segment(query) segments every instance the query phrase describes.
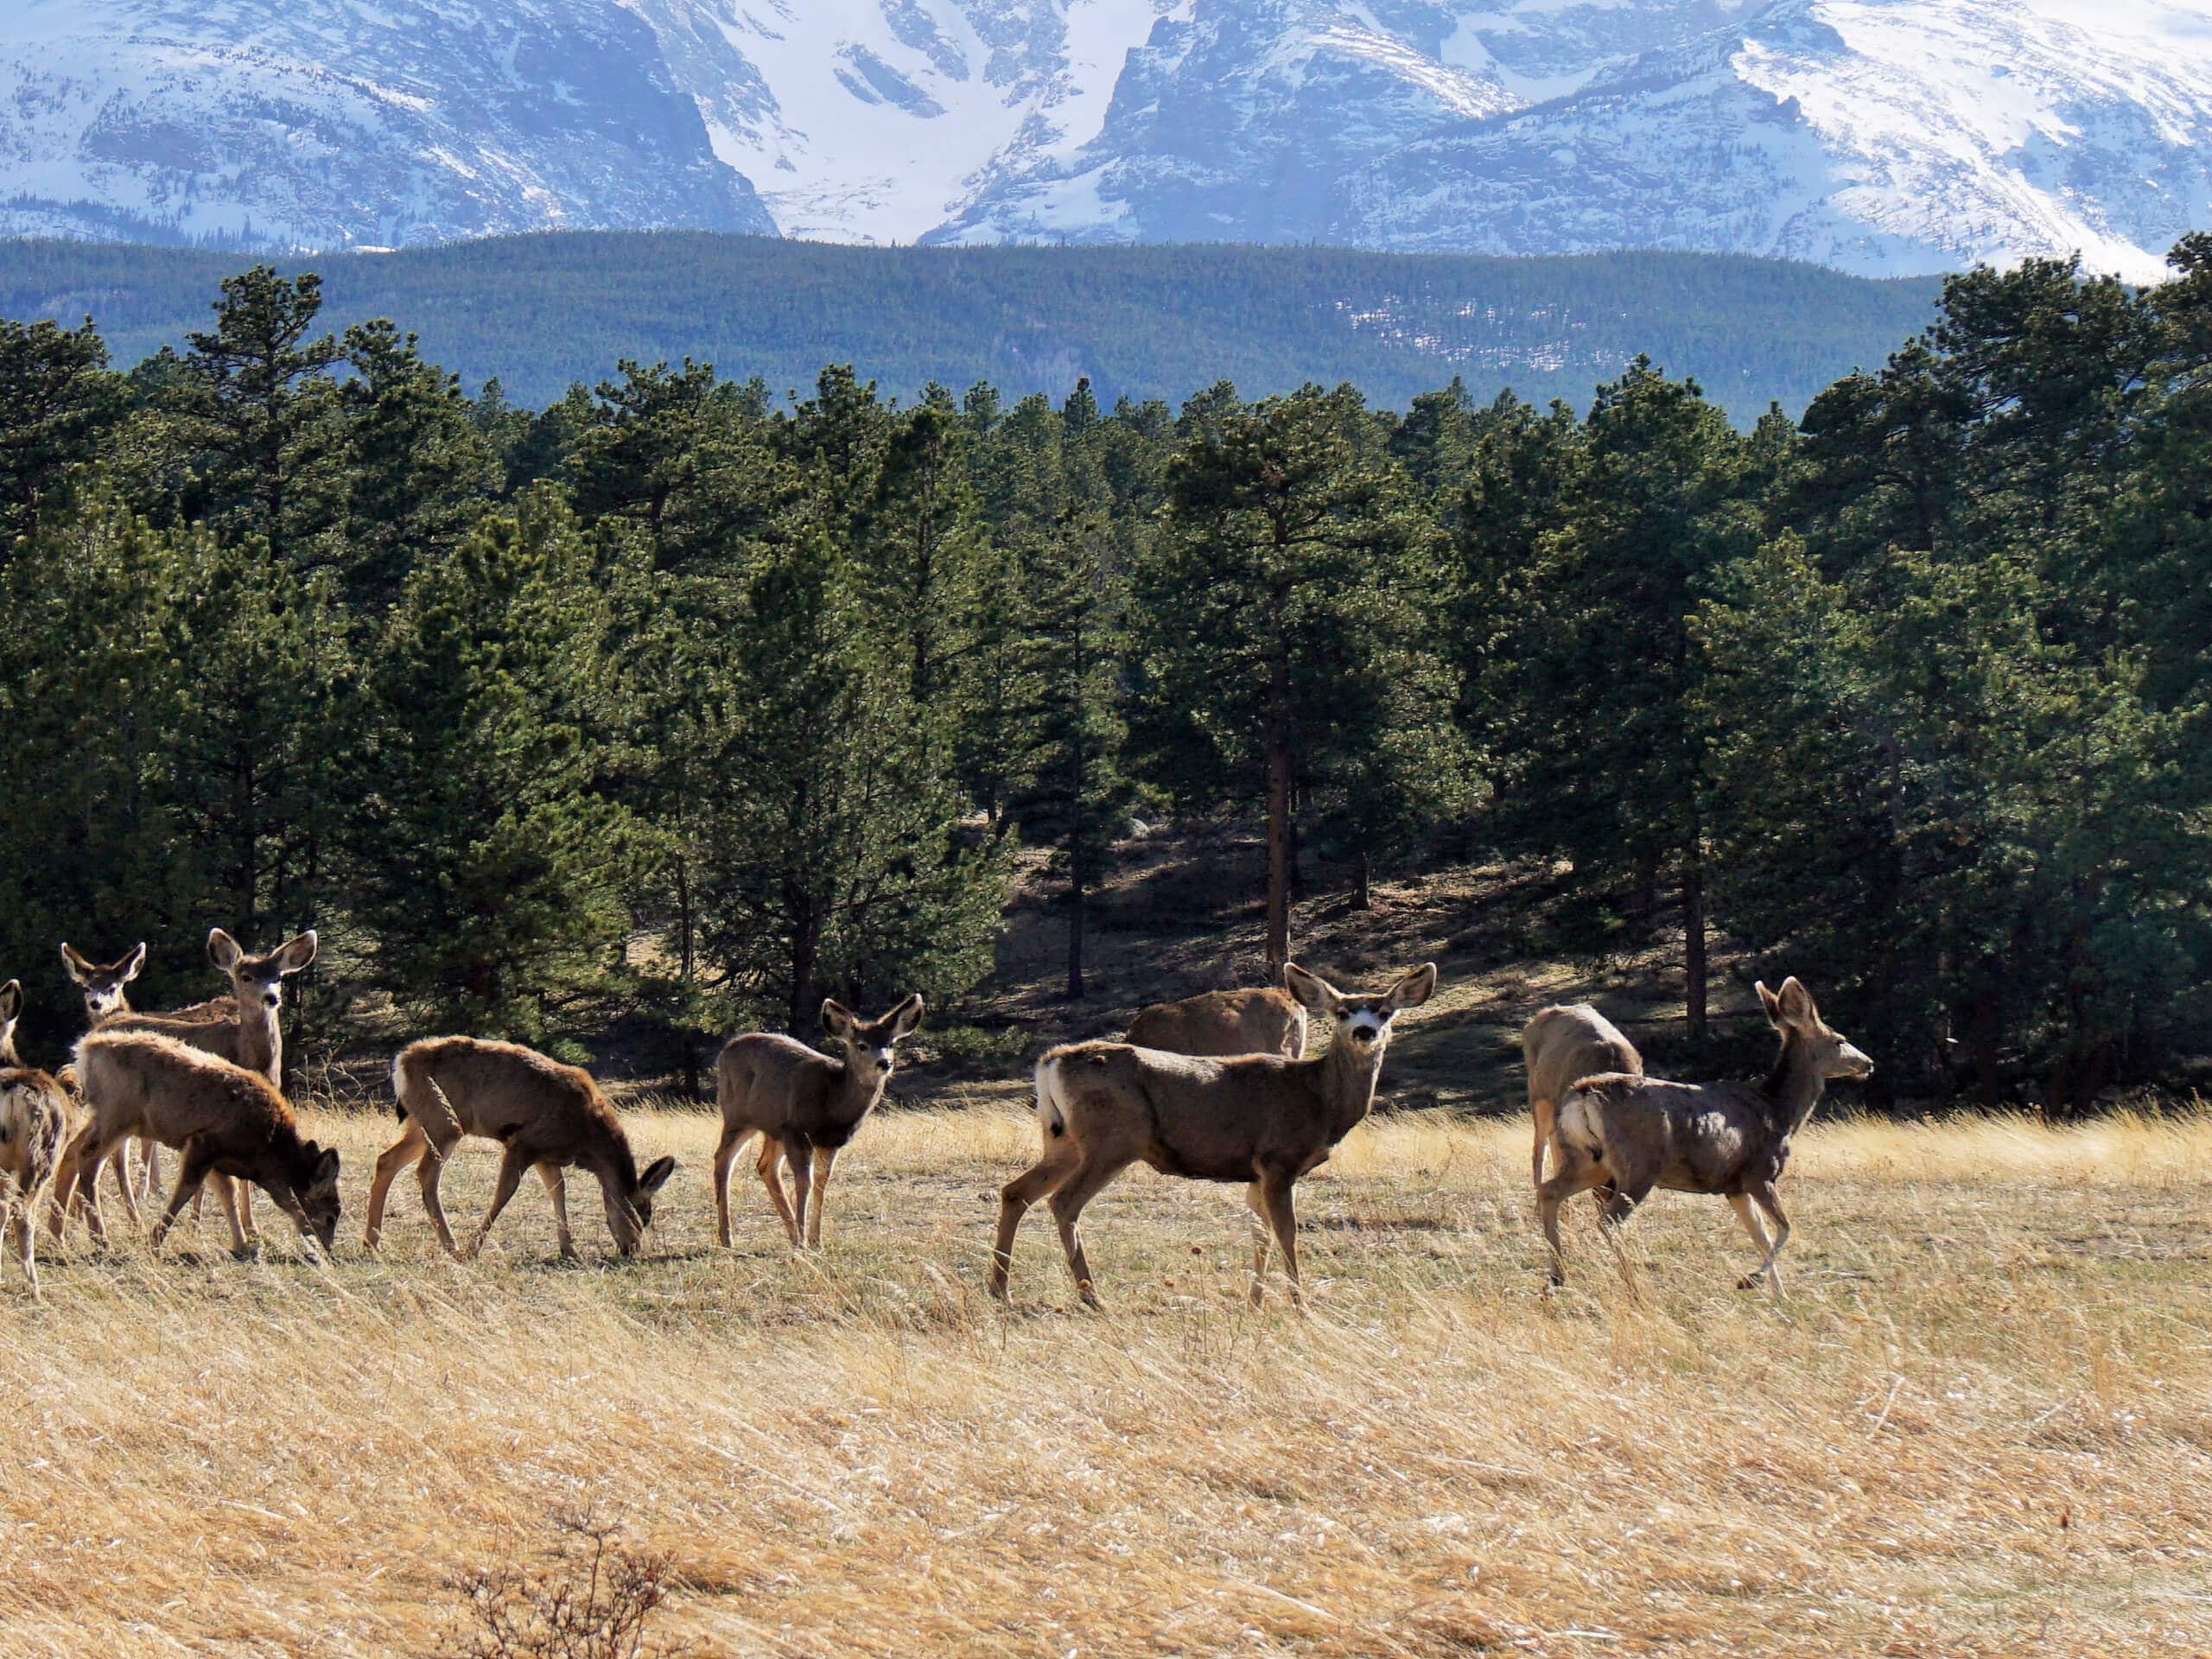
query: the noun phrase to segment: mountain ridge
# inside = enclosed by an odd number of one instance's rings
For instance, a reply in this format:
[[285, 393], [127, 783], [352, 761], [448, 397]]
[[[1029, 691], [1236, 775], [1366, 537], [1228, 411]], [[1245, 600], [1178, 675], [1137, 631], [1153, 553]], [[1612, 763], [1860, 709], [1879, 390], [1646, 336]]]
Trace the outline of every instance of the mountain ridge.
[[1922, 274], [2080, 250], [2093, 268], [2149, 281], [2181, 232], [2212, 221], [2212, 16], [2197, 0], [18, 0], [0, 28], [0, 233], [234, 245], [282, 251], [402, 245], [551, 228], [690, 228], [865, 243], [1310, 241], [1375, 250], [1535, 254], [1649, 248], [1806, 257], [1860, 275]]

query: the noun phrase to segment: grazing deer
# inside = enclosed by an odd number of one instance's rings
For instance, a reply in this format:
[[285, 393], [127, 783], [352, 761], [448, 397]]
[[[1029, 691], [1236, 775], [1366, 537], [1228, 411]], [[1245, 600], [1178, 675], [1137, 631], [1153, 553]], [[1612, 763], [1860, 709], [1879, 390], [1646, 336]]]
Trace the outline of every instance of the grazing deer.
[[[762, 1137], [758, 1171], [795, 1250], [805, 1245], [818, 1249], [828, 1183], [837, 1154], [881, 1099], [895, 1064], [894, 1046], [918, 1027], [925, 1008], [918, 993], [875, 1021], [864, 1021], [832, 998], [821, 1009], [822, 1025], [844, 1046], [844, 1058], [834, 1059], [785, 1034], [751, 1033], [731, 1039], [716, 1061], [716, 1093], [723, 1121], [713, 1174], [720, 1245], [730, 1246], [729, 1172], [738, 1152], [754, 1134]], [[779, 1158], [790, 1164], [796, 1201], [787, 1198], [778, 1169]]]
[[[231, 980], [233, 1002], [227, 1009], [220, 999], [169, 1014], [146, 1014], [126, 1011], [110, 1012], [95, 1029], [103, 1033], [147, 1033], [162, 1035], [215, 1055], [260, 1076], [282, 1090], [283, 1051], [280, 1017], [283, 979], [303, 970], [315, 961], [318, 947], [317, 933], [309, 929], [267, 954], [247, 955], [227, 932], [217, 927], [208, 933], [207, 950], [211, 963]], [[230, 1216], [234, 1235], [255, 1236], [251, 1200], [245, 1188], [233, 1188], [226, 1170], [211, 1170], [218, 1198]], [[125, 1205], [134, 1224], [139, 1220], [137, 1206], [126, 1187]], [[63, 1190], [57, 1196], [67, 1202], [71, 1194]]]
[[1544, 1181], [1545, 1153], [1552, 1141], [1558, 1105], [1570, 1086], [1586, 1077], [1610, 1073], [1642, 1078], [1645, 1070], [1638, 1052], [1620, 1031], [1588, 1004], [1544, 1007], [1525, 1025], [1522, 1035], [1529, 1107], [1534, 1123], [1532, 1184], [1540, 1188]]
[[[677, 1167], [673, 1157], [663, 1156], [640, 1173], [619, 1117], [591, 1074], [512, 1043], [461, 1035], [414, 1041], [398, 1052], [392, 1069], [397, 1114], [406, 1128], [378, 1160], [369, 1197], [364, 1242], [372, 1249], [378, 1243], [389, 1187], [402, 1169], [416, 1163], [423, 1205], [448, 1254], [474, 1259], [528, 1168], [536, 1167], [551, 1199], [563, 1258], [576, 1255], [565, 1203], [564, 1167], [579, 1166], [598, 1179], [611, 1234], [621, 1255], [634, 1255], [652, 1218], [654, 1196]], [[491, 1205], [467, 1251], [458, 1250], [442, 1208], [439, 1185], [445, 1160], [461, 1137], [472, 1135], [499, 1140], [505, 1147]]]
[[1125, 1041], [1134, 1046], [1196, 1057], [1223, 1057], [1254, 1053], [1278, 1054], [1291, 1060], [1303, 1059], [1307, 1035], [1307, 1014], [1293, 996], [1281, 988], [1214, 991], [1146, 1007], [1131, 1021]]
[[12, 979], [0, 988], [0, 1210], [7, 1211], [27, 1288], [37, 1294], [33, 1207], [36, 1192], [52, 1174], [69, 1125], [68, 1096], [53, 1076], [20, 1065], [13, 1034], [23, 1002], [20, 982]]
[[[1550, 1255], [1552, 1283], [1565, 1282], [1557, 1215], [1561, 1203], [1576, 1192], [1611, 1183], [1615, 1193], [1605, 1206], [1605, 1226], [1623, 1224], [1655, 1187], [1726, 1197], [1763, 1257], [1760, 1267], [1739, 1281], [1739, 1288], [1754, 1288], [1763, 1277], [1778, 1296], [1783, 1291], [1777, 1260], [1791, 1231], [1775, 1189], [1789, 1156], [1791, 1138], [1811, 1116], [1830, 1079], [1861, 1079], [1872, 1074], [1872, 1059], [1823, 1022], [1808, 990], [1791, 976], [1777, 995], [1760, 983], [1755, 988], [1781, 1040], [1777, 1059], [1764, 1083], [1683, 1084], [1618, 1074], [1586, 1078], [1571, 1088], [1561, 1104], [1554, 1142], [1563, 1166], [1539, 1188], [1539, 1214]], [[1770, 1216], [1777, 1231], [1770, 1243], [1753, 1205]]]
[[1105, 1041], [1066, 1046], [1047, 1052], [1036, 1066], [1037, 1110], [1042, 1141], [1040, 1160], [1003, 1189], [989, 1289], [1004, 1299], [1016, 1230], [1029, 1207], [1048, 1197], [1071, 1271], [1085, 1303], [1098, 1305], [1077, 1225], [1083, 1208], [1126, 1166], [1140, 1160], [1166, 1174], [1198, 1180], [1247, 1183], [1247, 1202], [1262, 1224], [1250, 1294], [1255, 1306], [1262, 1299], [1270, 1230], [1281, 1249], [1294, 1304], [1300, 1299], [1293, 1190], [1370, 1112], [1395, 1015], [1430, 998], [1438, 979], [1431, 963], [1403, 974], [1381, 995], [1346, 995], [1294, 963], [1285, 966], [1286, 983], [1303, 1007], [1335, 1026], [1331, 1047], [1319, 1058], [1291, 1060], [1276, 1054], [1197, 1058]]
[[[157, 1249], [181, 1211], [211, 1174], [259, 1185], [293, 1221], [309, 1249], [330, 1250], [340, 1217], [339, 1153], [302, 1137], [292, 1109], [266, 1076], [157, 1032], [104, 1028], [87, 1033], [77, 1045], [76, 1061], [92, 1119], [71, 1144], [59, 1179], [71, 1183], [79, 1171], [91, 1171], [122, 1137], [134, 1135], [169, 1147], [181, 1154], [180, 1176], [150, 1241]], [[87, 1178], [84, 1197], [94, 1239], [106, 1243], [96, 1183]], [[240, 1224], [237, 1211], [226, 1206], [232, 1223], [233, 1253], [245, 1257], [258, 1249]]]

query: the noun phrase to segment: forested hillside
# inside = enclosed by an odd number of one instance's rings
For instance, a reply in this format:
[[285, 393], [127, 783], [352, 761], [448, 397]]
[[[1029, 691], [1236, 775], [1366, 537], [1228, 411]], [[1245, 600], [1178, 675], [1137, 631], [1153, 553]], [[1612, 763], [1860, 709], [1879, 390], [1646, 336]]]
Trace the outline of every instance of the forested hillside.
[[[1011, 397], [1038, 391], [1061, 399], [1085, 376], [1100, 398], [1181, 398], [1195, 385], [1228, 378], [1253, 396], [1349, 381], [1392, 408], [1458, 375], [1482, 399], [1509, 385], [1529, 401], [1580, 400], [1643, 352], [1700, 381], [1712, 398], [1746, 425], [1777, 400], [1795, 414], [1835, 377], [1873, 362], [1929, 320], [1939, 284], [1931, 280], [1874, 282], [1789, 262], [1722, 256], [1635, 254], [1525, 259], [1380, 255], [1320, 248], [1207, 247], [869, 249], [737, 236], [669, 232], [565, 234], [497, 238], [391, 254], [317, 257], [331, 324], [397, 317], [472, 389], [495, 376], [513, 399], [536, 407], [603, 377], [620, 359], [711, 362], [728, 378], [762, 378], [775, 395], [810, 385], [823, 363], [849, 362], [905, 402], [927, 385], [989, 380]], [[52, 241], [0, 242], [0, 315], [98, 321], [117, 363], [129, 365], [205, 325], [207, 295], [240, 264], [237, 254]]]
[[629, 1039], [680, 1072], [741, 1020], [808, 1030], [825, 992], [873, 1009], [915, 988], [947, 1019], [988, 973], [1017, 849], [1042, 861], [1064, 930], [1065, 995], [1083, 998], [1087, 896], [1109, 876], [1135, 815], [1265, 825], [1268, 959], [1296, 950], [1301, 905], [1471, 855], [1532, 860], [1554, 873], [1544, 925], [1573, 953], [1679, 952], [1688, 1059], [1711, 1045], [1707, 940], [1725, 929], [1752, 971], [1805, 972], [1834, 1018], [1882, 1058], [1878, 1088], [1924, 1096], [1955, 1085], [2077, 1113], [2113, 1083], [2172, 1078], [2206, 1040], [2212, 687], [2212, 236], [2183, 244], [2180, 281], [2141, 292], [2049, 262], [1952, 279], [1933, 328], [1784, 416], [1740, 431], [1694, 382], [1640, 359], [1575, 408], [1440, 386], [1397, 412], [1351, 385], [1256, 398], [1224, 383], [1166, 403], [937, 389], [897, 406], [847, 368], [822, 368], [795, 404], [707, 367], [624, 365], [537, 412], [462, 388], [399, 327], [359, 322], [334, 335], [320, 279], [259, 269], [225, 280], [215, 313], [176, 350], [118, 373], [99, 333], [35, 321], [0, 324], [0, 706], [17, 787], [0, 795], [0, 858], [19, 880], [0, 928], [0, 969], [25, 980], [34, 1049], [76, 1028], [52, 952], [62, 938], [100, 958], [155, 940], [147, 1003], [203, 994], [196, 939], [216, 923], [254, 944], [312, 925], [327, 941], [302, 1004], [302, 1054], [455, 1027], [571, 1046], [621, 1014]]

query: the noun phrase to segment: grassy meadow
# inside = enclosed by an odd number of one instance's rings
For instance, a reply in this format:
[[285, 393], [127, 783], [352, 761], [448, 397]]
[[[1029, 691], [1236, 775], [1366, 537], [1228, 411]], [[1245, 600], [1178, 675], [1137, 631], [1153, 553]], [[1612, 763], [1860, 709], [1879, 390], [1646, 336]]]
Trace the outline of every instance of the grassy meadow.
[[[1131, 1172], [1085, 1216], [1106, 1312], [1078, 1313], [1046, 1214], [1024, 1227], [1008, 1310], [982, 1294], [995, 1192], [1034, 1144], [1027, 1117], [996, 1090], [964, 1110], [893, 1110], [871, 1122], [836, 1172], [824, 1251], [794, 1260], [750, 1172], [736, 1186], [737, 1248], [714, 1248], [708, 1116], [639, 1111], [632, 1140], [682, 1159], [644, 1260], [612, 1260], [595, 1192], [570, 1182], [582, 1263], [558, 1264], [543, 1192], [526, 1183], [478, 1262], [444, 1262], [404, 1177], [377, 1259], [359, 1247], [361, 1197], [390, 1116], [311, 1110], [312, 1130], [344, 1147], [348, 1211], [335, 1263], [312, 1267], [264, 1204], [265, 1259], [232, 1262], [214, 1211], [155, 1261], [128, 1231], [111, 1255], [49, 1249], [40, 1303], [7, 1270], [0, 1365], [13, 1453], [0, 1463], [0, 1656], [436, 1654], [466, 1628], [454, 1575], [476, 1566], [560, 1567], [563, 1512], [590, 1507], [671, 1562], [677, 1590], [649, 1630], [696, 1653], [770, 1656], [1349, 1654], [2200, 1655], [2212, 1651], [2212, 1283], [2206, 1260], [2212, 1116], [2121, 1117], [2063, 1132], [2001, 1119], [1816, 1124], [1790, 1173], [1787, 1300], [1732, 1289], [1751, 1249], [1719, 1201], [1659, 1194], [1630, 1231], [1625, 1283], [1578, 1205], [1568, 1290], [1545, 1294], [1526, 1187], [1526, 1121], [1422, 1112], [1371, 1120], [1300, 1192], [1310, 1316], [1243, 1300], [1250, 1242], [1240, 1193]], [[457, 1230], [480, 1211], [497, 1159], [480, 1143], [457, 1156], [445, 1188]]]

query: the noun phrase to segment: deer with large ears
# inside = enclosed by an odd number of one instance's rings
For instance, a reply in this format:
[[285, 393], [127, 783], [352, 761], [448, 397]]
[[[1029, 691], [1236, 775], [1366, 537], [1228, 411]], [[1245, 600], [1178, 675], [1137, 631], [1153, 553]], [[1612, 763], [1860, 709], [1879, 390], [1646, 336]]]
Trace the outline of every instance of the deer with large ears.
[[[148, 945], [142, 941], [125, 955], [105, 964], [92, 961], [65, 941], [59, 946], [65, 969], [83, 995], [88, 1030], [111, 1018], [132, 1014], [127, 988], [142, 973], [147, 957]], [[224, 997], [171, 1012], [166, 1018], [218, 1022], [235, 1018], [238, 1006], [234, 998]], [[157, 1144], [141, 1141], [142, 1182], [137, 1191], [139, 1197], [151, 1197], [160, 1180]], [[109, 1160], [119, 1187], [129, 1180], [126, 1142], [118, 1146]], [[65, 1067], [60, 1077], [66, 1086], [75, 1087], [74, 1065]]]
[[[224, 930], [215, 927], [207, 937], [210, 962], [231, 982], [234, 1007], [223, 1010], [220, 1002], [199, 1005], [169, 1015], [111, 1011], [93, 1029], [102, 1033], [136, 1033], [166, 1036], [188, 1047], [212, 1053], [262, 1077], [282, 1090], [283, 1051], [280, 1016], [283, 980], [305, 969], [316, 958], [317, 934], [309, 929], [267, 954], [250, 955]], [[245, 1187], [236, 1187], [219, 1164], [206, 1172], [227, 1213], [234, 1208], [233, 1230], [251, 1240], [254, 1234], [251, 1200]], [[73, 1149], [56, 1183], [54, 1224], [57, 1230], [79, 1177]], [[140, 1219], [136, 1202], [126, 1185], [124, 1205], [135, 1226]], [[86, 1102], [98, 1110], [86, 1082]]]
[[[716, 1088], [723, 1123], [714, 1167], [719, 1243], [731, 1244], [728, 1187], [730, 1167], [744, 1144], [755, 1134], [762, 1137], [758, 1171], [794, 1249], [819, 1247], [827, 1185], [837, 1154], [881, 1099], [895, 1065], [895, 1045], [917, 1029], [925, 1011], [922, 997], [916, 993], [877, 1020], [864, 1020], [834, 999], [825, 1000], [820, 1014], [824, 1027], [843, 1046], [843, 1058], [832, 1058], [785, 1034], [755, 1033], [732, 1038], [716, 1058]], [[779, 1160], [790, 1165], [796, 1200], [787, 1198], [779, 1173]]]
[[1320, 1058], [1293, 1060], [1276, 1054], [1198, 1058], [1105, 1041], [1077, 1044], [1048, 1051], [1036, 1066], [1036, 1109], [1043, 1147], [1039, 1161], [1003, 1189], [989, 1284], [993, 1295], [1005, 1298], [1015, 1233], [1029, 1207], [1048, 1198], [1082, 1300], [1095, 1306], [1098, 1298], [1077, 1226], [1083, 1208], [1122, 1170], [1140, 1160], [1166, 1174], [1204, 1181], [1245, 1184], [1248, 1203], [1261, 1224], [1250, 1295], [1255, 1306], [1262, 1297], [1270, 1234], [1281, 1250], [1294, 1304], [1300, 1296], [1293, 1190], [1370, 1111], [1395, 1016], [1428, 1000], [1438, 981], [1433, 963], [1404, 973], [1380, 995], [1347, 995], [1294, 963], [1285, 966], [1286, 986], [1307, 1012], [1333, 1027], [1332, 1044]]
[[[1872, 1059], [1824, 1023], [1808, 991], [1793, 976], [1775, 994], [1760, 982], [1755, 988], [1781, 1043], [1777, 1061], [1763, 1083], [1683, 1084], [1619, 1074], [1587, 1077], [1570, 1088], [1560, 1108], [1554, 1145], [1562, 1166], [1539, 1188], [1539, 1216], [1550, 1255], [1552, 1283], [1564, 1283], [1564, 1262], [1557, 1222], [1560, 1205], [1578, 1192], [1611, 1185], [1604, 1226], [1622, 1225], [1655, 1188], [1725, 1197], [1763, 1256], [1759, 1268], [1738, 1281], [1742, 1289], [1766, 1283], [1777, 1296], [1783, 1292], [1777, 1260], [1791, 1231], [1776, 1189], [1789, 1157], [1792, 1138], [1808, 1119], [1831, 1080], [1865, 1078], [1873, 1071]], [[1777, 1229], [1770, 1243], [1756, 1211], [1764, 1210]]]

